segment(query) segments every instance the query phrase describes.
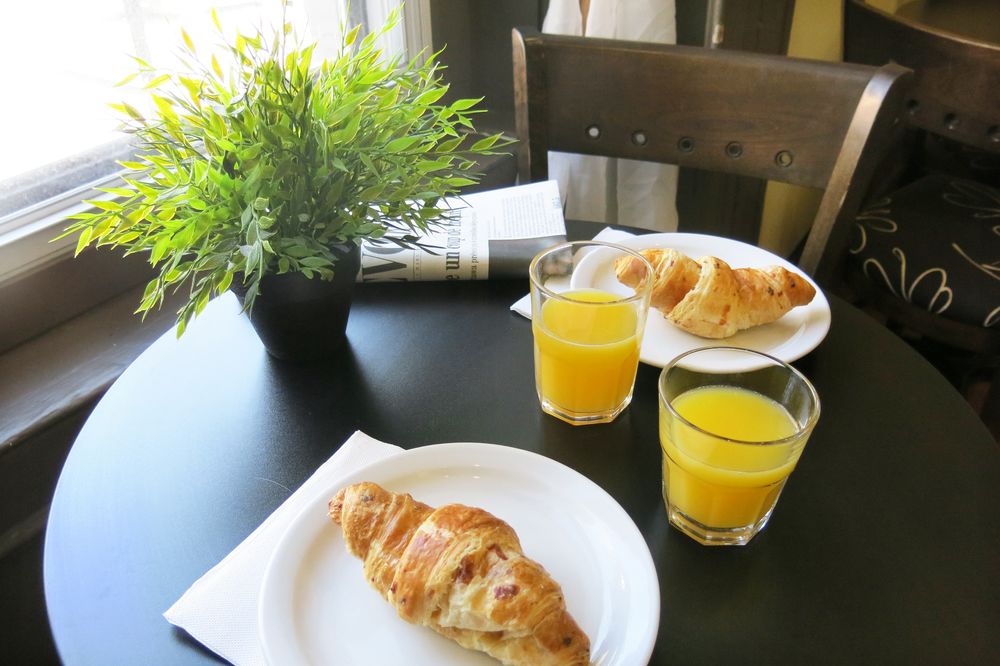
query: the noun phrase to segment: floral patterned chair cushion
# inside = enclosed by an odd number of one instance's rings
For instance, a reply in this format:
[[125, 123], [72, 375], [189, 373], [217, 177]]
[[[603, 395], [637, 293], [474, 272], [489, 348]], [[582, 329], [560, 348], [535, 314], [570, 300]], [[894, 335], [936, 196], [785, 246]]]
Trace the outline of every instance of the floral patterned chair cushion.
[[927, 176], [870, 205], [859, 214], [851, 249], [852, 270], [861, 271], [868, 280], [913, 304], [951, 319], [982, 326], [1000, 328], [1000, 190], [980, 182], [937, 174]]

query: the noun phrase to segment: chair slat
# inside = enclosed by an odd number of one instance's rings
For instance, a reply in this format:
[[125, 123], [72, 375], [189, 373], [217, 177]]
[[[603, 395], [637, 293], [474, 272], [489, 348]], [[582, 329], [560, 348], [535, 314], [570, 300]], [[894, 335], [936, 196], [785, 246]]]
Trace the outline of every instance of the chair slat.
[[667, 163], [824, 189], [824, 197], [802, 256], [801, 267], [822, 282], [834, 277], [846, 251], [848, 221], [856, 212], [878, 156], [886, 148], [910, 72], [892, 64], [879, 68], [725, 50], [541, 34], [531, 29], [513, 31], [516, 117], [520, 141], [519, 172], [522, 181], [548, 178], [547, 155], [549, 150]]

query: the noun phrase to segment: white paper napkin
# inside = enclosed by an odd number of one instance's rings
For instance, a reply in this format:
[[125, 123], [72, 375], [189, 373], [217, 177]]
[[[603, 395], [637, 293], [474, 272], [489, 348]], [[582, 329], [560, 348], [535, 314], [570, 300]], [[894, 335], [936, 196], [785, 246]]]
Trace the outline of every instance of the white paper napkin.
[[[607, 227], [593, 237], [593, 240], [600, 241], [610, 242], [614, 243], [634, 236], [634, 234], [627, 232]], [[524, 296], [510, 306], [510, 310], [519, 314], [529, 319], [531, 318], [531, 308], [530, 293]]]
[[265, 569], [277, 544], [291, 522], [317, 493], [334, 485], [337, 480], [366, 465], [399, 453], [402, 448], [379, 441], [357, 431], [297, 490], [233, 551], [195, 582], [163, 615], [169, 622], [185, 630], [208, 648], [237, 666], [266, 665], [258, 631], [258, 595]]

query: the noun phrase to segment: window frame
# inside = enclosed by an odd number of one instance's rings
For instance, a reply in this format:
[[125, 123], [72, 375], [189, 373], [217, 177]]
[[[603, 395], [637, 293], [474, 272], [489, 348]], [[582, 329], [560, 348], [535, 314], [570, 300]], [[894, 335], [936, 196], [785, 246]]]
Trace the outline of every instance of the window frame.
[[[109, 197], [96, 189], [102, 187], [112, 187], [122, 184], [120, 172], [104, 176], [0, 217], [0, 287], [8, 285], [28, 274], [72, 257], [77, 240], [73, 236], [53, 241], [67, 225], [66, 217], [89, 209], [83, 201]], [[424, 49], [427, 56], [432, 48], [430, 0], [408, 0], [403, 12], [402, 40], [408, 56], [412, 57]], [[367, 14], [379, 24], [390, 11], [399, 4], [399, 0], [366, 0]], [[108, 150], [106, 145], [94, 148], [94, 154]]]
[[119, 173], [114, 173], [20, 210], [0, 220], [0, 284], [9, 283], [26, 274], [73, 254], [76, 243], [76, 237], [56, 238], [68, 224], [67, 216], [94, 209], [84, 201], [108, 198], [107, 194], [99, 192], [98, 187], [112, 187], [124, 184]]

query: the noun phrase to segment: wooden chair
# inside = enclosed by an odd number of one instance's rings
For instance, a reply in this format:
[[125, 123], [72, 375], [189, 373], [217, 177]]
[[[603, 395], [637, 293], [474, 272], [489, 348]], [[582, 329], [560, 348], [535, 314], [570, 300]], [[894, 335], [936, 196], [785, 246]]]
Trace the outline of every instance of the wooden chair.
[[884, 315], [891, 326], [914, 341], [963, 391], [976, 388], [976, 382], [993, 377], [980, 413], [996, 438], [1000, 439], [1000, 46], [940, 30], [874, 8], [858, 0], [849, 0], [845, 6], [845, 60], [872, 65], [893, 61], [914, 70], [913, 86], [905, 103], [907, 136], [884, 167], [858, 220], [847, 277], [860, 298]]
[[824, 195], [798, 264], [822, 284], [835, 280], [847, 248], [849, 232], [877, 160], [896, 125], [910, 72], [898, 66], [869, 67], [722, 50], [542, 34], [532, 29], [513, 29], [515, 109], [519, 149], [518, 173], [522, 182], [546, 179], [548, 150], [650, 161], [762, 178], [823, 189]]

